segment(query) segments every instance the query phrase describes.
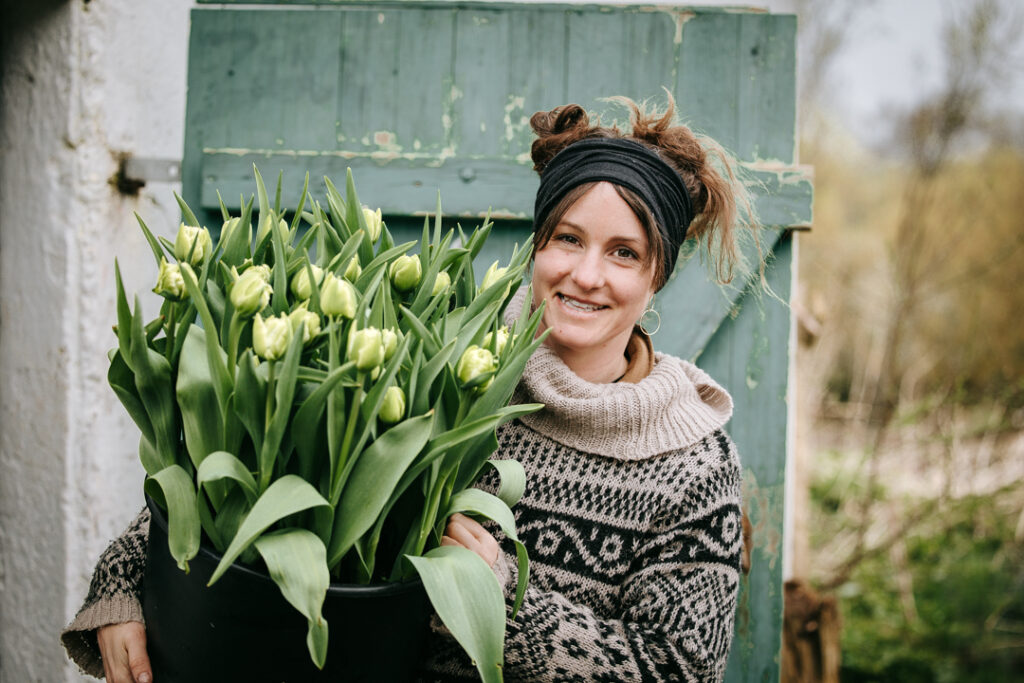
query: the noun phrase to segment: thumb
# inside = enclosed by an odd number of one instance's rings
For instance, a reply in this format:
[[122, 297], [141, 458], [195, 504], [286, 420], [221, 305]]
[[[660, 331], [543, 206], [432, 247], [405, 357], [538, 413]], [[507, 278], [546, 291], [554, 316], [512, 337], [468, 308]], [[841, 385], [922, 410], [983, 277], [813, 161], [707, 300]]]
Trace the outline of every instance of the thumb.
[[150, 662], [146, 648], [146, 638], [144, 629], [140, 629], [136, 634], [134, 634], [127, 640], [126, 645], [128, 657], [128, 664], [132, 674], [133, 678], [136, 683], [152, 683], [153, 679]]

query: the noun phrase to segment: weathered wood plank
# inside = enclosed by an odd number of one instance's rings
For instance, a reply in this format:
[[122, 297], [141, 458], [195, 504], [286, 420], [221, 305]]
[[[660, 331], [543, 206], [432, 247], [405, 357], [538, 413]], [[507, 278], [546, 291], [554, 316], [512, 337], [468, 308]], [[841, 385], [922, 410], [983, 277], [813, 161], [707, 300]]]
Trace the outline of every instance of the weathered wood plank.
[[638, 100], [654, 97], [663, 98], [663, 87], [673, 88], [676, 67], [676, 17], [669, 12], [624, 13], [616, 16], [580, 10], [567, 12], [569, 19], [569, 32], [565, 47], [568, 58], [568, 81], [565, 96], [568, 102], [590, 103], [612, 95], [622, 95]]
[[766, 160], [791, 163], [795, 160], [795, 38], [796, 24], [794, 16], [759, 14], [725, 14], [700, 12], [683, 25], [676, 94], [684, 118], [745, 161]]
[[387, 8], [375, 10], [349, 8], [338, 13], [344, 17], [336, 145], [330, 148], [362, 152], [411, 153], [439, 156], [450, 146], [444, 113], [449, 106], [452, 88], [451, 73], [454, 10], [414, 10]]
[[[743, 500], [753, 526], [752, 569], [741, 582], [736, 630], [726, 675], [727, 682], [778, 681], [783, 602], [782, 585], [783, 521], [788, 411], [787, 394], [790, 353], [790, 313], [788, 306], [774, 299], [755, 296], [748, 290], [738, 305], [735, 316], [725, 320], [697, 362], [730, 392], [734, 401], [734, 417], [727, 427], [739, 450], [743, 473]], [[787, 235], [776, 245], [774, 262], [765, 274], [769, 285], [782, 301], [789, 302], [794, 262], [792, 235]], [[661, 348], [660, 332], [655, 338], [656, 347]]]

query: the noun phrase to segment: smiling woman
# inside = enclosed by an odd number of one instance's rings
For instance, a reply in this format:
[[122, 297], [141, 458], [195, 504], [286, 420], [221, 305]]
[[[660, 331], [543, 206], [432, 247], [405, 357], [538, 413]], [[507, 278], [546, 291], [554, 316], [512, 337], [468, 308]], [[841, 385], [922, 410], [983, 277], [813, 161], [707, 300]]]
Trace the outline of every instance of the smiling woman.
[[[526, 472], [527, 488], [515, 509], [516, 527], [531, 556], [529, 584], [518, 613], [513, 609], [518, 579], [515, 545], [498, 530], [461, 513], [450, 517], [440, 544], [471, 549], [492, 567], [506, 599], [504, 678], [519, 681], [721, 681], [732, 637], [742, 548], [739, 458], [724, 428], [732, 414], [732, 400], [724, 390], [694, 364], [654, 351], [650, 338], [638, 324], [652, 297], [672, 274], [682, 241], [690, 236], [712, 245], [719, 278], [727, 279], [732, 267], [734, 225], [744, 203], [742, 187], [734, 181], [714, 144], [673, 123], [673, 103], [664, 114], [649, 116], [628, 100], [632, 113], [632, 134], [591, 124], [582, 107], [570, 105], [534, 115], [531, 123], [538, 136], [531, 153], [542, 182], [536, 199], [532, 301], [521, 289], [506, 311], [506, 322], [514, 322], [523, 310], [544, 306], [542, 326], [549, 334], [529, 360], [512, 401], [545, 404], [543, 409], [499, 427], [496, 460], [517, 460]], [[151, 681], [138, 602], [141, 591], [140, 549], [145, 547], [144, 519], [113, 544], [98, 565], [89, 598], [64, 638], [77, 662], [99, 650], [110, 681]], [[438, 626], [420, 673], [423, 681], [476, 681], [477, 669], [449, 633]], [[495, 490], [501, 463], [477, 485]]]
[[545, 245], [536, 252], [533, 278], [535, 306], [542, 301], [546, 302], [541, 328], [552, 330], [546, 342], [576, 375], [591, 382], [610, 382], [625, 375], [627, 361], [624, 352], [636, 321], [640, 318], [655, 290], [655, 273], [651, 268], [649, 241], [637, 216], [609, 182], [598, 182], [573, 204], [558, 223]]

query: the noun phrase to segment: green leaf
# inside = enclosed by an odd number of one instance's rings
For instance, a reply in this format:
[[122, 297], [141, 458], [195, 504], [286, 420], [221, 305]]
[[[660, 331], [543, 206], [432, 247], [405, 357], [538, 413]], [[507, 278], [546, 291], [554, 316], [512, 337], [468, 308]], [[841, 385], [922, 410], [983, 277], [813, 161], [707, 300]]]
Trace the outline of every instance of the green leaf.
[[522, 603], [529, 577], [529, 565], [526, 548], [517, 537], [514, 517], [509, 506], [501, 499], [480, 489], [468, 488], [453, 495], [442, 519], [446, 519], [456, 512], [465, 512], [483, 516], [497, 523], [505, 535], [514, 542], [516, 548], [518, 569], [518, 581], [515, 599], [511, 616], [514, 619]]
[[324, 544], [316, 535], [306, 529], [290, 529], [264, 535], [254, 542], [266, 565], [270, 575], [287, 601], [306, 617], [308, 624], [307, 645], [314, 664], [321, 670], [326, 662], [328, 639], [328, 625], [322, 615], [322, 607], [330, 581]]
[[202, 227], [198, 219], [181, 196], [174, 192], [174, 196], [182, 212], [183, 218], [187, 225], [193, 226]]
[[126, 363], [131, 369], [131, 331], [132, 325], [131, 310], [127, 300], [118, 263], [115, 258], [116, 305], [117, 319], [116, 333], [121, 354]]
[[141, 217], [135, 212], [135, 216], [154, 255], [156, 265], [159, 267], [161, 260], [165, 258], [165, 254], [159, 242], [153, 234], [148, 228]]
[[155, 439], [153, 443], [163, 468], [175, 463], [178, 443], [176, 424], [176, 409], [174, 401], [170, 364], [165, 357], [148, 346], [143, 327], [139, 301], [136, 296], [135, 310], [131, 317], [129, 365], [133, 370], [136, 387], [140, 399], [145, 408], [151, 422]]
[[273, 415], [267, 425], [264, 439], [259, 457], [260, 490], [266, 489], [272, 475], [274, 463], [278, 455], [291, 413], [297, 378], [297, 372], [303, 344], [302, 332], [293, 333], [285, 358], [279, 364], [281, 371], [274, 387], [267, 389], [275, 391], [275, 406]]
[[497, 496], [510, 508], [516, 505], [525, 493], [526, 483], [526, 475], [522, 463], [517, 460], [511, 459], [500, 460], [490, 459], [486, 462], [498, 472], [500, 479], [500, 484]]
[[232, 479], [240, 485], [250, 505], [256, 501], [258, 494], [255, 479], [252, 474], [236, 456], [225, 451], [216, 451], [208, 455], [199, 466], [197, 472], [197, 482], [200, 487], [208, 483], [215, 482], [225, 479]]
[[251, 257], [251, 247], [253, 235], [251, 221], [252, 197], [244, 204], [237, 228], [224, 245], [224, 251], [221, 262], [229, 266], [240, 266], [246, 259]]
[[484, 683], [502, 682], [503, 648], [505, 629], [505, 605], [502, 590], [494, 573], [482, 558], [466, 548], [455, 546], [442, 546], [434, 549], [422, 557], [407, 556], [422, 580], [433, 607], [442, 621], [473, 661]]
[[256, 454], [261, 452], [265, 428], [266, 379], [257, 372], [255, 357], [251, 349], [246, 349], [238, 360], [235, 388], [231, 398], [231, 403], [234, 412], [242, 423], [252, 440]]
[[107, 376], [108, 382], [141, 432], [143, 437], [152, 444], [155, 440], [153, 427], [136, 387], [134, 376], [124, 359], [120, 350], [116, 350], [111, 358]]
[[[179, 362], [176, 390], [176, 396], [182, 419], [182, 425], [187, 451], [194, 465], [198, 468], [208, 454], [224, 448], [224, 422], [207, 359], [206, 332], [195, 324], [189, 326]], [[218, 348], [217, 353], [222, 356], [224, 352]]]
[[192, 302], [196, 307], [202, 322], [207, 351], [207, 360], [209, 365], [214, 388], [222, 415], [226, 412], [227, 404], [232, 388], [232, 379], [228, 372], [226, 364], [226, 357], [217, 334], [218, 327], [215, 322], [208, 306], [192, 273], [183, 268], [182, 276]]
[[363, 534], [370, 529], [387, 502], [393, 490], [406, 470], [427, 443], [433, 427], [433, 412], [402, 422], [383, 433], [361, 454], [352, 470], [336, 506], [335, 521], [328, 552], [329, 566], [334, 566]]
[[168, 527], [168, 542], [170, 553], [177, 563], [178, 567], [187, 573], [189, 571], [188, 562], [197, 554], [200, 543], [200, 523], [196, 497], [196, 491], [190, 476], [180, 465], [172, 465], [148, 477], [144, 486], [146, 493], [156, 500], [167, 511]]
[[291, 432], [299, 457], [299, 472], [312, 473], [312, 466], [315, 458], [322, 417], [327, 404], [327, 399], [341, 380], [345, 379], [355, 367], [355, 362], [349, 362], [334, 369], [317, 389], [304, 400], [292, 419]]
[[210, 585], [217, 581], [245, 549], [271, 525], [288, 516], [304, 510], [329, 504], [309, 483], [294, 475], [286, 475], [272, 483], [259, 498], [244, 519], [208, 583]]

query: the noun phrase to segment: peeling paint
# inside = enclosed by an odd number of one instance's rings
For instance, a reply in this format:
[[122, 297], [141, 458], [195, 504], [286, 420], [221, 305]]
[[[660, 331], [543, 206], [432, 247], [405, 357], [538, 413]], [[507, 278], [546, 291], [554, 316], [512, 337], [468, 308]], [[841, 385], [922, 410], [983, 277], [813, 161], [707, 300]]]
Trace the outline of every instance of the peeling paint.
[[750, 468], [744, 468], [742, 488], [742, 497], [745, 509], [752, 525], [752, 535], [754, 550], [758, 550], [760, 555], [768, 560], [769, 570], [774, 571], [780, 556], [782, 541], [782, 530], [784, 509], [783, 490], [782, 485], [760, 486], [754, 473]]
[[[364, 158], [390, 160], [425, 161], [427, 166], [441, 166], [446, 160], [457, 157], [455, 148], [449, 145], [436, 152], [395, 152], [387, 150], [358, 151], [350, 150], [298, 150], [255, 148], [234, 148], [230, 147], [216, 148], [202, 148], [203, 155], [215, 155], [281, 157], [295, 158], [326, 157], [349, 159]], [[459, 158], [467, 161], [478, 160], [495, 160], [494, 155], [476, 154], [459, 155]], [[517, 155], [514, 161], [524, 166], [532, 163], [528, 153]], [[506, 162], [510, 159], [497, 157], [501, 162]]]
[[[525, 97], [510, 94], [503, 111], [504, 137], [507, 142], [512, 142], [516, 136], [525, 132], [525, 128], [528, 123], [528, 119], [523, 113], [525, 105]], [[514, 113], [519, 112], [518, 122], [514, 121]]]
[[484, 133], [486, 132], [486, 124], [483, 120], [480, 123], [480, 130], [483, 134]]
[[814, 167], [807, 165], [794, 165], [778, 159], [759, 159], [752, 162], [744, 162], [740, 165], [745, 169], [752, 172], [774, 174], [780, 184], [798, 184], [804, 182], [814, 182]]
[[374, 131], [373, 138], [374, 144], [376, 144], [381, 152], [395, 153], [399, 153], [403, 150], [397, 142], [397, 136], [393, 131]]
[[636, 7], [636, 12], [654, 14], [664, 14], [668, 16], [673, 20], [675, 27], [673, 40], [673, 44], [677, 46], [682, 43], [682, 36], [684, 24], [696, 17], [696, 13], [692, 11], [680, 11], [657, 6]]
[[380, 24], [384, 24], [386, 20], [386, 17], [384, 13], [379, 13], [377, 17], [378, 23]]

